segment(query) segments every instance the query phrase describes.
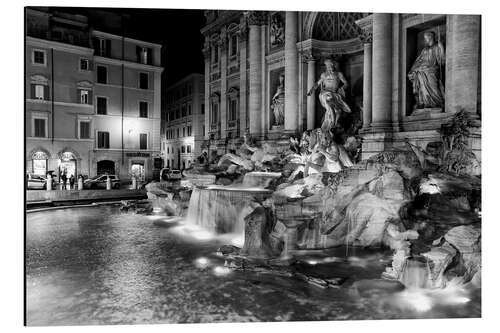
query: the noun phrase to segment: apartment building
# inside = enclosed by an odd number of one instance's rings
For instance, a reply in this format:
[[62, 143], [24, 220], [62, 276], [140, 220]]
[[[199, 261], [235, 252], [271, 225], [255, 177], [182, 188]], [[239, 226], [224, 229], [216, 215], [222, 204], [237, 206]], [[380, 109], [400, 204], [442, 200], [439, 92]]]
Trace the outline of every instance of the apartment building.
[[160, 95], [162, 66], [160, 59], [161, 45], [95, 30], [89, 24], [86, 16], [32, 9], [26, 9], [26, 16], [25, 70], [26, 94], [26, 171], [41, 174], [52, 171], [59, 175], [93, 175], [107, 173], [117, 174], [123, 179], [129, 179], [133, 173], [140, 179], [152, 179], [162, 167], [160, 152]]

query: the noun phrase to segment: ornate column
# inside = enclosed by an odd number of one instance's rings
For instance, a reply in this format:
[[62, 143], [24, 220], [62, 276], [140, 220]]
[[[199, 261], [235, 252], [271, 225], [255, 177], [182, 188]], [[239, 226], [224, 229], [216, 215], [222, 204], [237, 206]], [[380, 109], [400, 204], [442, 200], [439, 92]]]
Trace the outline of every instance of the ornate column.
[[364, 51], [363, 58], [364, 56], [363, 73], [363, 128], [367, 129], [370, 127], [372, 120], [372, 36], [371, 25], [369, 31], [367, 27], [367, 29], [363, 31], [362, 40], [364, 44]]
[[285, 55], [285, 112], [284, 127], [285, 131], [293, 132], [297, 131], [298, 117], [298, 54], [296, 45], [298, 40], [298, 12], [288, 11], [286, 12], [285, 33], [285, 45], [284, 49]]
[[454, 113], [463, 109], [473, 114], [477, 114], [479, 72], [479, 67], [480, 57], [479, 53], [480, 43], [480, 26], [481, 24], [479, 15], [448, 15], [447, 24], [446, 50], [446, 71], [445, 94], [445, 112]]
[[247, 47], [248, 31], [246, 21], [242, 20], [240, 24], [240, 29], [238, 33], [239, 42], [240, 58], [240, 88], [239, 111], [239, 136], [243, 136], [248, 125], [247, 120], [247, 58]]
[[373, 56], [372, 60], [375, 65], [372, 70], [372, 127], [381, 129], [385, 129], [391, 126], [392, 102], [392, 14], [382, 13], [375, 13], [373, 16], [373, 47], [372, 52]]
[[221, 88], [220, 113], [220, 117], [221, 139], [225, 138], [227, 135], [227, 98], [226, 94], [227, 90], [227, 55], [228, 45], [226, 32], [226, 28], [222, 28], [220, 36], [219, 46], [220, 55], [219, 53], [220, 58]]
[[249, 36], [249, 126], [250, 134], [256, 136], [260, 136], [262, 131], [261, 124], [262, 102], [262, 67], [261, 58], [262, 54], [261, 45], [261, 35], [260, 26], [263, 22], [263, 16], [261, 12], [253, 11], [248, 14]]
[[210, 94], [210, 48], [208, 38], [207, 36], [205, 39], [205, 45], [203, 51], [204, 58], [205, 64], [205, 78], [204, 82], [205, 86], [204, 87], [205, 91], [204, 96], [204, 120], [205, 132], [204, 139], [209, 139], [210, 120], [209, 122], [210, 106], [210, 102], [209, 98]]
[[[315, 64], [316, 60], [313, 55], [311, 50], [311, 52], [305, 54], [305, 59], [307, 63], [307, 92], [314, 86], [316, 79], [315, 74], [316, 76], [316, 68]], [[311, 96], [307, 96], [306, 108], [307, 112], [307, 129], [310, 130], [314, 129], [315, 124], [315, 120], [316, 114], [315, 115], [316, 105], [316, 95], [312, 94]]]

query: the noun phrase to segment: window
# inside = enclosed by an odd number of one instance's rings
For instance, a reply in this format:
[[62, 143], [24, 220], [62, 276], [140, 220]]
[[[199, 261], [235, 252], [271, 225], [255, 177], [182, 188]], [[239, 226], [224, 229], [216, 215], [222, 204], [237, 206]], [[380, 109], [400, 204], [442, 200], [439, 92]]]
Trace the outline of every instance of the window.
[[107, 98], [103, 97], [97, 97], [97, 114], [104, 115], [108, 114], [107, 113]]
[[187, 105], [188, 115], [190, 115], [192, 114], [191, 104], [189, 104]]
[[191, 146], [189, 145], [187, 145], [187, 153], [191, 153]]
[[181, 137], [180, 136], [179, 133], [180, 135], [180, 130], [181, 129], [177, 128], [177, 138]]
[[205, 125], [203, 125], [202, 130], [202, 135], [205, 136]]
[[211, 120], [211, 124], [216, 124], [218, 120], [218, 103], [213, 103], [212, 106], [212, 116], [210, 120]]
[[109, 57], [110, 56], [111, 46], [111, 40], [106, 39], [102, 38], [97, 38], [95, 41], [94, 47], [96, 51], [96, 55]]
[[187, 136], [185, 134], [185, 127], [183, 127], [183, 137]]
[[205, 106], [204, 104], [201, 104], [201, 114], [204, 115], [205, 113], [205, 108], [204, 110]]
[[193, 127], [189, 126], [187, 128], [188, 136], [191, 136], [192, 128]]
[[36, 84], [38, 85], [34, 85], [34, 89], [35, 93], [34, 95], [35, 99], [44, 100], [44, 85], [42, 85]]
[[99, 130], [98, 135], [98, 148], [105, 149], [109, 149], [109, 132], [100, 132]]
[[181, 148], [181, 152], [184, 153], [185, 153], [185, 146], [182, 146]]
[[85, 71], [86, 71], [90, 70], [89, 61], [89, 60], [84, 58], [80, 58], [80, 70]]
[[147, 134], [142, 133], [139, 135], [140, 143], [140, 149], [147, 149]]
[[142, 89], [148, 89], [148, 81], [149, 77], [148, 73], [140, 73], [139, 80], [139, 88]]
[[103, 66], [97, 66], [97, 83], [103, 84], [107, 84], [107, 68]]
[[182, 117], [185, 117], [186, 115], [186, 107], [184, 104], [182, 107]]
[[236, 35], [232, 35], [231, 38], [231, 43], [230, 56], [233, 57], [237, 55], [238, 43], [238, 39]]
[[46, 65], [46, 52], [43, 50], [33, 50], [32, 58], [32, 62], [33, 64], [42, 65]]
[[90, 139], [90, 121], [80, 121], [79, 124], [79, 138], [82, 139]]
[[139, 117], [144, 118], [148, 118], [148, 103], [143, 101], [140, 101], [139, 104]]
[[236, 99], [232, 99], [230, 100], [229, 111], [229, 120], [236, 120], [237, 108], [237, 101]]
[[46, 137], [46, 119], [42, 119], [36, 118], [34, 120], [34, 137]]
[[89, 91], [87, 90], [80, 90], [80, 103], [83, 104], [89, 104]]

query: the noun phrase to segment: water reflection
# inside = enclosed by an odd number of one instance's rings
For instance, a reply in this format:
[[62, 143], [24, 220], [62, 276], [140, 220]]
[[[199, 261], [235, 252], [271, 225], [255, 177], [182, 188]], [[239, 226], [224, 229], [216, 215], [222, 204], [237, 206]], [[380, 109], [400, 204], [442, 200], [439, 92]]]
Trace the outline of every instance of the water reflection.
[[[344, 249], [322, 252], [314, 256], [304, 256], [297, 269], [314, 276], [349, 278], [341, 289], [322, 289], [292, 278], [248, 271], [234, 271], [224, 266], [224, 258], [215, 255], [219, 246], [234, 241], [242, 243], [242, 236], [232, 235], [220, 236], [193, 231], [181, 223], [154, 217], [120, 213], [117, 207], [102, 206], [29, 213], [27, 219], [26, 266], [27, 278], [27, 321], [29, 325], [58, 325], [207, 322], [306, 320], [474, 317], [480, 316], [480, 291], [471, 292], [458, 286], [436, 291], [406, 290], [398, 292], [366, 293], [353, 292], [353, 282], [360, 279], [377, 279], [390, 261], [390, 252], [373, 252], [353, 251], [350, 258], [343, 257]], [[170, 225], [167, 228], [158, 223]]]

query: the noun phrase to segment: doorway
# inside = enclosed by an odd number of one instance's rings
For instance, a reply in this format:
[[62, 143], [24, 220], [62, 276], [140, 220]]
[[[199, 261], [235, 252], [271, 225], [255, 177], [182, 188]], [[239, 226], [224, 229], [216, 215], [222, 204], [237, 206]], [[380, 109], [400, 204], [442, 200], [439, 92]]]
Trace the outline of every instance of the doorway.
[[97, 175], [110, 174], [115, 174], [115, 162], [110, 160], [102, 160], [97, 162]]
[[145, 171], [144, 162], [140, 162], [134, 161], [131, 165], [131, 174], [135, 176], [136, 179], [140, 181], [144, 181], [145, 179]]

